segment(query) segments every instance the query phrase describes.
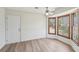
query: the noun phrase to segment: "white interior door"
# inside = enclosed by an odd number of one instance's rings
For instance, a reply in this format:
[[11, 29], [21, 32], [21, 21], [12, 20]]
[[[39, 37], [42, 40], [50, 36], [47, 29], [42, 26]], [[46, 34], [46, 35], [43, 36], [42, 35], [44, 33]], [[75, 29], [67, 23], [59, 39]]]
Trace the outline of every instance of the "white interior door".
[[20, 16], [18, 16], [8, 15], [6, 21], [6, 39], [7, 43], [13, 43], [21, 41], [20, 40]]

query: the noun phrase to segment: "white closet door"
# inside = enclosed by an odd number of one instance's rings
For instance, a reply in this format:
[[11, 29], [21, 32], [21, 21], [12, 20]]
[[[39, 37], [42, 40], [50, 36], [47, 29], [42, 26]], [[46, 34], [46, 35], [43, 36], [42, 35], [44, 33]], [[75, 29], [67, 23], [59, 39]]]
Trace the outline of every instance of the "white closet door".
[[7, 43], [13, 43], [21, 41], [20, 40], [20, 16], [18, 16], [8, 15], [6, 21], [6, 39]]

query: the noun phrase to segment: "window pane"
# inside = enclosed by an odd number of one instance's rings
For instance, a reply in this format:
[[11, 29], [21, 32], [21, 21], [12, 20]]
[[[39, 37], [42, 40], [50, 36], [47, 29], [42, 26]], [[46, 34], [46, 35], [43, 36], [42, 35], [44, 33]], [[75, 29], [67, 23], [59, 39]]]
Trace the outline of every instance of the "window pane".
[[75, 12], [73, 15], [72, 13], [73, 21], [73, 33], [72, 31], [73, 35], [74, 36], [72, 36], [74, 41], [77, 42], [78, 46], [79, 44], [79, 18], [77, 14]]
[[57, 24], [58, 28], [58, 34], [62, 36], [64, 36], [70, 38], [69, 34], [70, 35], [69, 33], [70, 31], [69, 28], [70, 30], [69, 26], [70, 28], [69, 23], [69, 16], [62, 16], [58, 18], [58, 26]]
[[48, 30], [49, 34], [55, 34], [56, 30], [56, 18], [49, 18], [48, 21]]

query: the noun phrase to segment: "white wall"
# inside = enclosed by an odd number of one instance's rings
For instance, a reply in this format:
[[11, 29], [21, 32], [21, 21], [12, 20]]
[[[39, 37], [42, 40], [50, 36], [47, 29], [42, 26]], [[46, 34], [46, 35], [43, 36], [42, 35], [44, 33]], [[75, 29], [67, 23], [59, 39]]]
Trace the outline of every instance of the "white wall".
[[24, 41], [34, 39], [42, 38], [46, 37], [46, 17], [43, 15], [35, 13], [21, 12], [22, 11], [9, 10], [7, 8], [6, 13], [6, 15], [17, 15], [21, 17], [21, 41]]
[[21, 16], [22, 22], [21, 20], [22, 24], [21, 22], [22, 33], [21, 31], [22, 36], [22, 40], [27, 40], [31, 39], [44, 38], [46, 35], [46, 27], [45, 29], [46, 25], [46, 23], [45, 25], [46, 21], [45, 16], [43, 15], [38, 14], [26, 13], [27, 14], [23, 14], [22, 18]]
[[0, 8], [0, 48], [2, 48], [5, 44], [5, 9], [4, 8]]

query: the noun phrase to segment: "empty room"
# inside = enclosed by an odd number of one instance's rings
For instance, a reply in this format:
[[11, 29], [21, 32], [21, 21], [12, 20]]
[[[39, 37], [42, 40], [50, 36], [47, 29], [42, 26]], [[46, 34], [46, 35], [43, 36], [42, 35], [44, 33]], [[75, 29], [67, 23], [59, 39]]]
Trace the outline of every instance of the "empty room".
[[0, 52], [79, 52], [79, 8], [77, 7], [0, 7]]

